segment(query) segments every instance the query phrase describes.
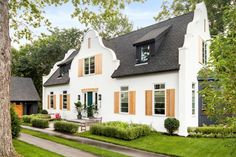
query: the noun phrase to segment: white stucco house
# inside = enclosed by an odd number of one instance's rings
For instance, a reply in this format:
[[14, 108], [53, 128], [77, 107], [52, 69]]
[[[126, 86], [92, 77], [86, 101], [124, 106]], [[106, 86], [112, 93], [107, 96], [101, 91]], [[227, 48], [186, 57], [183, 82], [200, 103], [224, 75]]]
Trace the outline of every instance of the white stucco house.
[[[176, 117], [180, 122], [179, 135], [187, 136], [187, 127], [194, 126], [198, 126], [198, 84], [197, 75], [202, 66], [207, 63], [209, 54], [207, 41], [210, 39], [209, 26], [206, 7], [204, 3], [198, 3], [194, 12], [175, 17], [106, 41], [101, 38], [95, 30], [89, 30], [85, 35], [79, 51], [73, 50], [69, 50], [65, 55], [64, 59], [56, 63], [48, 75], [43, 77], [43, 109], [45, 109], [50, 113], [60, 113], [62, 118], [71, 120], [77, 118], [77, 112], [74, 103], [80, 100], [85, 106], [95, 105], [98, 110], [97, 117], [102, 117], [102, 122], [111, 121], [121, 121], [148, 124], [158, 131], [165, 132], [164, 121], [167, 117]], [[83, 112], [83, 116], [88, 115]]]

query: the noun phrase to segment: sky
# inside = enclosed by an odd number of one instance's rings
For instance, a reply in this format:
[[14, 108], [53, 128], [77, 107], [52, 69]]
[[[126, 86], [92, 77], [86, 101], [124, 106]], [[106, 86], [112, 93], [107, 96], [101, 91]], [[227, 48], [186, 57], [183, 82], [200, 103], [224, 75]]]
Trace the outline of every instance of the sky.
[[[121, 12], [128, 16], [129, 20], [133, 23], [134, 29], [145, 27], [155, 23], [155, 20], [152, 18], [160, 11], [160, 7], [162, 2], [162, 0], [147, 0], [143, 3], [138, 3], [136, 2], [125, 6], [127, 7]], [[75, 28], [82, 29], [86, 28], [84, 25], [80, 24], [80, 23], [77, 19], [73, 19], [71, 16], [72, 11], [73, 13], [73, 8], [72, 4], [62, 5], [64, 6], [55, 7], [51, 6], [45, 8], [45, 15], [49, 20], [52, 24], [53, 27], [57, 27], [61, 29], [66, 28], [70, 28], [74, 27]], [[49, 34], [49, 33], [45, 27], [41, 27], [33, 30], [33, 34], [37, 36], [41, 34], [42, 33]], [[30, 41], [23, 40], [20, 40], [20, 43], [13, 43], [14, 48], [19, 48], [20, 44], [21, 46]]]

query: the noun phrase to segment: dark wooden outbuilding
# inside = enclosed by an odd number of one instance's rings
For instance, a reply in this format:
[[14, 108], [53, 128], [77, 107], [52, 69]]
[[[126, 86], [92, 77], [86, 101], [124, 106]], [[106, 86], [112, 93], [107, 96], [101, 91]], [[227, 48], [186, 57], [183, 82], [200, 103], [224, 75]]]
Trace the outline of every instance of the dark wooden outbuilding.
[[37, 113], [38, 109], [38, 103], [40, 100], [40, 98], [36, 89], [31, 78], [17, 77], [11, 77], [10, 90], [10, 100], [12, 105], [20, 118], [23, 115], [27, 115]]

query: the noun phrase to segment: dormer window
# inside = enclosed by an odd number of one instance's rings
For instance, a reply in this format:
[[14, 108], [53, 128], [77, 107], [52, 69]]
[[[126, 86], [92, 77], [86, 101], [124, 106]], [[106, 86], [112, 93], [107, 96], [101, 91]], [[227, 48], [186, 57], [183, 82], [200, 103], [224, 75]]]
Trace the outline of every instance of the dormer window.
[[143, 45], [145, 46], [141, 46], [141, 54], [140, 61], [141, 63], [145, 63], [149, 60], [150, 52], [150, 45]]

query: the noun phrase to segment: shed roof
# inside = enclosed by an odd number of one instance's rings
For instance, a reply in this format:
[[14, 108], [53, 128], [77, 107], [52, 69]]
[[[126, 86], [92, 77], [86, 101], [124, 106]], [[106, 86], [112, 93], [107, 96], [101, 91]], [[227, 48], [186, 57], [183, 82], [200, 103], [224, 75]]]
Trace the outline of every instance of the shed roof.
[[19, 77], [11, 77], [10, 88], [10, 101], [40, 101], [40, 98], [37, 91], [31, 78]]

